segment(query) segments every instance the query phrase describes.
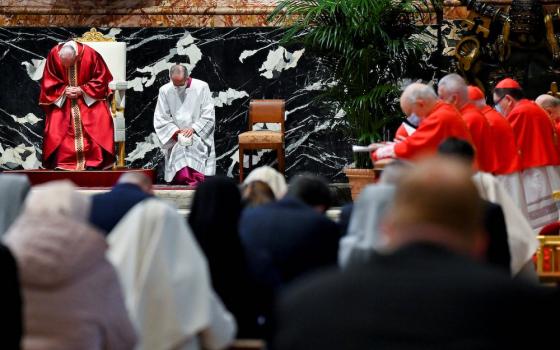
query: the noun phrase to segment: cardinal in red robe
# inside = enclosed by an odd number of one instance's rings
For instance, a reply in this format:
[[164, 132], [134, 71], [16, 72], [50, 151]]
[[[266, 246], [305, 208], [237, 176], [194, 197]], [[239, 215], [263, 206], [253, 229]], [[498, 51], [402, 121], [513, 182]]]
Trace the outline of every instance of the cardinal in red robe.
[[458, 110], [450, 104], [439, 101], [432, 87], [423, 84], [415, 83], [410, 85], [404, 90], [400, 100], [403, 113], [408, 116], [416, 115], [420, 120], [418, 128], [413, 134], [407, 137], [403, 141], [382, 147], [371, 153], [371, 157], [374, 162], [381, 159], [393, 157], [415, 160], [421, 157], [435, 154], [440, 143], [450, 137], [454, 137], [472, 142], [470, 133]]
[[115, 159], [114, 142], [114, 129], [107, 101], [111, 92], [108, 85], [113, 79], [106, 64], [100, 54], [88, 46], [72, 41], [53, 47], [48, 55], [41, 85], [41, 90], [39, 102], [46, 114], [46, 120], [43, 141], [43, 165], [47, 168], [55, 168], [69, 170], [101, 169], [109, 167], [113, 164]]

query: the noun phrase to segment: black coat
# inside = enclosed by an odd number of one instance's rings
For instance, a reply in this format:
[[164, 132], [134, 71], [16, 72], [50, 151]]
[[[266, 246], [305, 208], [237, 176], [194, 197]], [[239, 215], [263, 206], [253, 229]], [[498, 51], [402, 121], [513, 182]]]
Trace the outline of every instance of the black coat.
[[130, 209], [140, 202], [153, 196], [143, 191], [139, 186], [128, 183], [122, 183], [114, 186], [111, 191], [104, 193], [92, 196], [92, 202], [89, 222], [95, 226], [101, 229], [108, 235], [118, 223], [127, 213]]
[[16, 262], [9, 249], [0, 243], [0, 277], [2, 280], [0, 291], [0, 316], [2, 331], [2, 344], [0, 348], [5, 349], [20, 349], [23, 328], [22, 303], [18, 273]]
[[277, 322], [272, 343], [275, 350], [319, 350], [408, 349], [491, 349], [526, 348], [537, 349], [540, 341], [544, 342], [555, 333], [546, 333], [557, 324], [546, 319], [558, 312], [558, 302], [555, 292], [512, 281], [503, 271], [482, 265], [434, 245], [416, 243], [387, 256], [376, 256], [368, 263], [356, 266], [346, 271], [328, 273], [294, 287], [283, 296], [278, 305]]

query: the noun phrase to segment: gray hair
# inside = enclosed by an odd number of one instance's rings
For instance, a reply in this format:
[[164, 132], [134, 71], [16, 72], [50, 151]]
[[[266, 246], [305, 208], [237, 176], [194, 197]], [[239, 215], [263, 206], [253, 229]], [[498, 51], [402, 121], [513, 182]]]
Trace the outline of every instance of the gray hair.
[[464, 79], [459, 75], [455, 73], [453, 73], [445, 76], [441, 79], [438, 84], [438, 88], [443, 88], [447, 92], [451, 94], [457, 94], [461, 102], [465, 102], [469, 101], [468, 96], [468, 88], [466, 83]]
[[181, 64], [176, 64], [172, 66], [171, 67], [169, 71], [169, 76], [170, 78], [181, 70], [185, 77], [186, 78], [190, 75], [186, 66]]
[[433, 87], [425, 84], [417, 83], [413, 83], [406, 87], [402, 94], [401, 98], [405, 100], [406, 102], [411, 103], [415, 103], [418, 99], [425, 100], [437, 100], [437, 95], [434, 90]]
[[538, 96], [535, 102], [543, 108], [556, 108], [560, 106], [560, 99], [550, 95], [545, 94], [543, 95]]
[[74, 48], [70, 45], [65, 45], [59, 50], [58, 54], [60, 58], [67, 56], [75, 57], [76, 56], [76, 52]]

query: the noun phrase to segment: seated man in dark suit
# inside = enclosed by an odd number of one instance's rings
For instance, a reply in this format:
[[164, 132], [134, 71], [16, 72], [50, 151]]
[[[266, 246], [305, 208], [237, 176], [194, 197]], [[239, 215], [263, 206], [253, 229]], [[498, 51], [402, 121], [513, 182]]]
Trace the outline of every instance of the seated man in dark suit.
[[346, 350], [381, 349], [476, 349], [539, 348], [536, 344], [543, 340], [555, 323], [546, 321], [546, 315], [559, 309], [555, 290], [546, 290], [516, 281], [497, 269], [477, 262], [484, 255], [485, 241], [482, 231], [482, 211], [480, 198], [471, 178], [470, 171], [464, 162], [440, 158], [422, 161], [405, 175], [397, 188], [393, 207], [386, 222], [386, 236], [391, 253], [374, 256], [369, 262], [351, 267], [347, 270], [330, 272], [301, 283], [285, 293], [279, 302], [272, 345], [273, 350], [342, 349]]
[[339, 227], [322, 213], [327, 210], [330, 205], [330, 192], [324, 181], [319, 178], [309, 175], [303, 175], [295, 178], [289, 185], [288, 193], [281, 200], [256, 207], [245, 209], [240, 220], [240, 233], [247, 256], [250, 269], [258, 285], [262, 286], [261, 294], [264, 298], [260, 303], [261, 313], [266, 317], [271, 306], [270, 296], [275, 292], [292, 281], [323, 267], [335, 265], [337, 261]]
[[108, 234], [126, 214], [130, 209], [143, 200], [148, 198], [153, 197], [152, 181], [149, 177], [142, 173], [136, 172], [127, 172], [122, 175], [115, 186], [108, 192], [92, 196], [92, 205], [90, 213], [90, 223], [101, 229]]

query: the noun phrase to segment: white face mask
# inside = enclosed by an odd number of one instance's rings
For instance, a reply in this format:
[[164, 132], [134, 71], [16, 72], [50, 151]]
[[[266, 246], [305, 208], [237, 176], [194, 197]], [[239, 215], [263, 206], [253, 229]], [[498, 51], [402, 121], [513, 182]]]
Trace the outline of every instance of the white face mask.
[[411, 114], [411, 115], [407, 117], [407, 121], [411, 124], [417, 127], [418, 127], [421, 121], [419, 117], [414, 113]]
[[177, 92], [182, 92], [186, 90], [186, 85], [181, 85], [183, 86], [174, 86], [174, 88], [175, 88]]

